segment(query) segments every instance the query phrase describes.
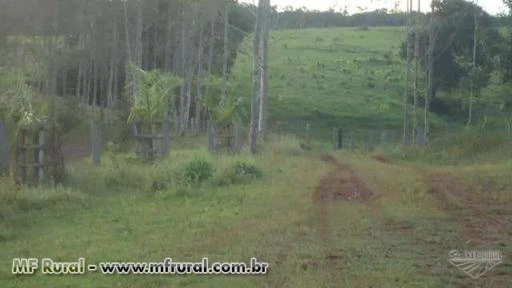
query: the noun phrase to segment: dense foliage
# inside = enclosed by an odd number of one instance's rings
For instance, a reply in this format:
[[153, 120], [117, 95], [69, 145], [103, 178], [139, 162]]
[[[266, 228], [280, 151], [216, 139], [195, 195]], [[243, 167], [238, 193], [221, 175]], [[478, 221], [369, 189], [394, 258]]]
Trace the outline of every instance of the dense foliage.
[[[176, 76], [164, 74], [157, 70], [147, 72], [137, 67], [132, 65], [130, 69], [133, 69], [132, 73], [136, 74], [137, 90], [137, 97], [132, 100], [133, 104], [131, 110], [128, 121], [131, 122], [138, 120], [152, 121], [156, 119], [161, 120], [165, 115], [165, 108], [174, 102], [170, 101], [172, 93], [182, 83], [182, 79]], [[168, 115], [172, 118], [175, 115]], [[174, 109], [170, 109], [171, 111], [175, 111]]]

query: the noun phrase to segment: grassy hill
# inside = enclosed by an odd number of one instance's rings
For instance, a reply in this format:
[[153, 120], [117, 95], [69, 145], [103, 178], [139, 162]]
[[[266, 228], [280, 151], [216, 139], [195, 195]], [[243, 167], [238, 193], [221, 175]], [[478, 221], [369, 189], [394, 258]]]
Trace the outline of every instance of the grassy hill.
[[[380, 27], [367, 29], [357, 28], [313, 29], [272, 32], [270, 48], [270, 116], [272, 121], [287, 121], [310, 120], [318, 125], [337, 125], [355, 127], [400, 127], [402, 122], [402, 107], [404, 88], [404, 65], [399, 56], [399, 48], [404, 38], [405, 32], [403, 28]], [[233, 88], [236, 93], [248, 99], [251, 91], [251, 51], [252, 41], [249, 37], [240, 50], [233, 72]], [[434, 119], [435, 124], [441, 123], [438, 119]]]

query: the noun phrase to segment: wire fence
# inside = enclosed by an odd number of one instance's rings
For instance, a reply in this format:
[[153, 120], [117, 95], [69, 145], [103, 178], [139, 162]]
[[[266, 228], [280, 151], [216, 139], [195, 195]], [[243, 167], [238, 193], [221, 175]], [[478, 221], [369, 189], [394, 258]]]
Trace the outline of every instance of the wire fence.
[[[364, 149], [371, 150], [380, 146], [401, 146], [403, 142], [403, 129], [389, 126], [376, 124], [371, 127], [357, 127], [341, 122], [327, 122], [299, 120], [295, 121], [274, 121], [269, 124], [269, 133], [278, 136], [293, 135], [299, 139], [304, 148], [320, 147], [324, 149]], [[132, 151], [135, 141], [133, 125], [127, 124], [122, 117], [102, 120], [91, 121], [88, 131], [74, 136], [65, 138], [63, 142], [65, 160], [76, 160], [90, 157], [95, 165], [100, 165], [102, 155], [106, 150], [109, 143], [113, 143], [124, 146], [120, 151]], [[216, 153], [222, 145], [231, 147], [228, 151], [235, 152], [241, 151], [248, 143], [249, 123], [238, 123], [224, 135], [220, 129], [214, 129], [215, 133], [199, 130], [186, 134], [198, 136], [194, 147], [202, 147]], [[429, 132], [429, 139], [423, 139], [423, 129], [416, 130], [416, 144], [425, 147], [437, 140], [448, 140], [465, 130], [463, 124], [446, 122], [441, 125], [437, 125]], [[15, 159], [12, 132], [15, 127], [9, 127], [0, 121], [0, 175], [8, 175], [13, 159]], [[469, 131], [477, 134], [484, 139], [498, 135], [512, 137], [508, 127], [502, 123], [496, 122], [483, 125], [476, 125]], [[172, 143], [181, 138], [178, 129], [170, 122], [169, 147], [172, 151]], [[410, 130], [407, 136], [407, 143], [412, 144], [413, 136]], [[209, 135], [205, 141], [203, 136]], [[76, 139], [76, 136], [82, 139]]]
[[305, 143], [321, 143], [337, 148], [351, 148], [368, 147], [370, 148], [381, 145], [385, 145], [398, 144], [402, 142], [402, 129], [372, 127], [371, 128], [361, 127], [345, 126], [341, 123], [322, 123], [307, 121], [280, 121], [273, 123], [270, 127], [270, 133], [279, 135], [286, 134], [293, 134]]

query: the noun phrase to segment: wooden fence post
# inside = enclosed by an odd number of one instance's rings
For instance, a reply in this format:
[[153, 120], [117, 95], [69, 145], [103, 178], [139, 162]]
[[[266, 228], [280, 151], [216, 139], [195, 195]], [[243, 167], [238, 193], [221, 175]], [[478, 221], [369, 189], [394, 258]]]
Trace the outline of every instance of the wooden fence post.
[[388, 140], [388, 134], [386, 130], [383, 130], [381, 133], [381, 140], [380, 138], [381, 144], [387, 144]]
[[241, 136], [240, 138], [241, 125], [239, 121], [237, 121], [234, 123], [233, 130], [233, 148], [234, 152], [239, 152], [241, 148]]
[[335, 150], [338, 150], [343, 149], [343, 129], [341, 128], [334, 128], [334, 133], [333, 131], [334, 139], [334, 144]]
[[101, 162], [102, 138], [102, 124], [100, 120], [92, 120], [91, 125], [91, 133], [92, 155], [92, 159], [93, 165], [98, 166], [100, 166]]
[[46, 165], [45, 160], [46, 140], [45, 129], [43, 126], [36, 135], [38, 135], [38, 141], [35, 143], [38, 143], [38, 148], [36, 149], [37, 157], [37, 163], [38, 179], [41, 184], [44, 180], [45, 174], [45, 169]]
[[306, 125], [306, 145], [309, 147], [311, 147], [311, 127], [310, 122], [307, 122]]
[[151, 122], [151, 137], [150, 160], [153, 161], [154, 161], [160, 156], [158, 152], [158, 144], [157, 146], [158, 140], [157, 125], [155, 122]]
[[6, 125], [2, 122], [0, 120], [0, 176], [9, 174], [9, 146], [8, 135]]
[[163, 150], [164, 156], [167, 156], [170, 151], [171, 142], [170, 131], [170, 125], [166, 118], [163, 123], [162, 125], [163, 141]]
[[215, 150], [215, 134], [213, 122], [212, 120], [208, 120], [207, 124], [208, 140], [208, 151], [210, 152], [214, 152]]
[[25, 146], [26, 144], [26, 130], [24, 129], [20, 129], [19, 134], [20, 132], [19, 139], [20, 147], [18, 148], [19, 150], [19, 155], [17, 156], [18, 160], [18, 166], [20, 170], [21, 183], [25, 183], [27, 176], [26, 164], [25, 166], [26, 160], [25, 154], [26, 150]]

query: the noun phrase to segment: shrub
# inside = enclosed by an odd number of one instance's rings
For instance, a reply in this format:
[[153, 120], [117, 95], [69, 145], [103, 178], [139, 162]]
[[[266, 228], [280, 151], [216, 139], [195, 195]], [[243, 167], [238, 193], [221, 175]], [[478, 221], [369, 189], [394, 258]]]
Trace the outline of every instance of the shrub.
[[200, 157], [196, 157], [196, 158], [185, 164], [183, 172], [183, 177], [186, 184], [200, 184], [209, 179], [213, 176], [213, 172], [214, 170], [213, 166], [210, 161], [204, 158]]
[[147, 72], [130, 63], [130, 68], [135, 75], [137, 75], [136, 79], [138, 90], [138, 97], [133, 101], [128, 120], [129, 124], [137, 120], [153, 121], [153, 119], [160, 119], [165, 111], [166, 103], [169, 103], [168, 99], [171, 92], [182, 84], [182, 79], [175, 75], [162, 73], [158, 70], [155, 70]]
[[226, 185], [251, 182], [250, 181], [257, 178], [261, 178], [263, 175], [262, 171], [258, 165], [252, 160], [237, 159], [236, 161], [229, 166], [230, 167], [223, 172], [218, 180], [218, 185]]
[[262, 172], [258, 165], [252, 161], [236, 160], [233, 166], [234, 175], [242, 177], [248, 176], [258, 178], [262, 177]]

